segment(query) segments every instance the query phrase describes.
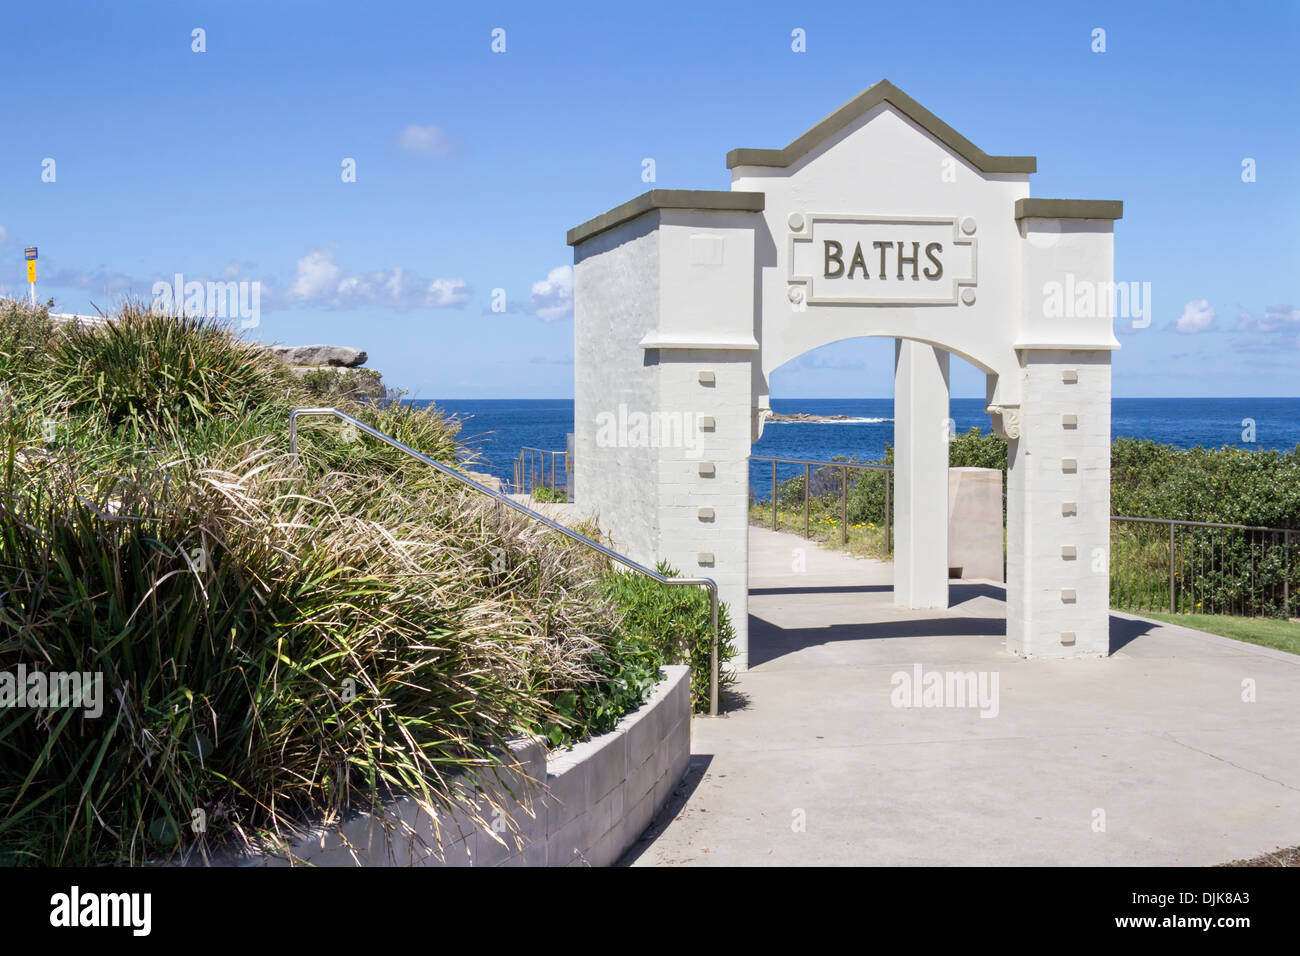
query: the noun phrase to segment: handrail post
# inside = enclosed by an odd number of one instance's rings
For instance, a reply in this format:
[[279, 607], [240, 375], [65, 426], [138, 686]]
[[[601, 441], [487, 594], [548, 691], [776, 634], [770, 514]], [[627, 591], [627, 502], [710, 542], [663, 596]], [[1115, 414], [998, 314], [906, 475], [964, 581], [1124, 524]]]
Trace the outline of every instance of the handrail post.
[[718, 606], [719, 598], [717, 589], [715, 584], [709, 591], [710, 596], [712, 636], [711, 651], [710, 694], [710, 716], [717, 717], [719, 710], [719, 690], [718, 647], [719, 638], [718, 625]]
[[884, 475], [885, 481], [885, 512], [884, 516], [885, 534], [885, 552], [887, 558], [892, 550], [892, 506], [891, 502], [892, 470], [887, 470]]
[[1169, 528], [1169, 614], [1176, 614], [1175, 566], [1174, 562], [1175, 536], [1175, 522], [1171, 520]]
[[1285, 529], [1284, 534], [1283, 567], [1283, 578], [1284, 602], [1283, 607], [1284, 617], [1290, 617], [1290, 607], [1289, 586], [1291, 565], [1290, 562], [1290, 531]]
[[778, 529], [777, 505], [777, 463], [775, 459], [772, 462], [771, 492], [772, 506], [772, 514], [771, 523], [773, 532]]
[[847, 517], [847, 482], [848, 468], [846, 466], [841, 468], [841, 532], [842, 544], [847, 544], [848, 540]]
[[805, 530], [805, 539], [810, 538], [809, 498], [810, 492], [810, 466], [805, 463], [805, 473], [803, 511]]

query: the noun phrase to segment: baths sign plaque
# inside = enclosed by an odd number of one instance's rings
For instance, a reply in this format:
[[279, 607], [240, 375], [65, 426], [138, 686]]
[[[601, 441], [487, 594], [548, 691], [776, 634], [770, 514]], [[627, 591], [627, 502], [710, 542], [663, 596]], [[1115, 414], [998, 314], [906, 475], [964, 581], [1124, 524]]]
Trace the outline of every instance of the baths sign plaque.
[[795, 213], [789, 215], [789, 299], [793, 306], [845, 304], [894, 306], [974, 304], [977, 258], [976, 222], [970, 217], [894, 217], [859, 215]]

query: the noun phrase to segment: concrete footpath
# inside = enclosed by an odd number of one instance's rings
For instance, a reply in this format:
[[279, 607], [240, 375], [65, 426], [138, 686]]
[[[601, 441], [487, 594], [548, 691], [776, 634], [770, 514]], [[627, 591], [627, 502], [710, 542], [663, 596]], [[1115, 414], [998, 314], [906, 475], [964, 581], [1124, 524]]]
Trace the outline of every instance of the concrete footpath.
[[[751, 669], [741, 676], [724, 717], [694, 719], [691, 770], [667, 808], [621, 862], [632, 865], [1199, 865], [1220, 863], [1300, 843], [1300, 656], [1117, 614], [1112, 617], [1110, 658], [1086, 661], [1025, 661], [1005, 652], [1003, 589], [990, 584], [952, 582], [949, 610], [925, 613], [893, 607], [890, 565], [820, 549], [797, 536], [751, 528]], [[923, 687], [930, 674], [971, 673], [984, 681], [984, 705], [900, 706], [902, 688]], [[807, 570], [794, 572], [802, 548]]]

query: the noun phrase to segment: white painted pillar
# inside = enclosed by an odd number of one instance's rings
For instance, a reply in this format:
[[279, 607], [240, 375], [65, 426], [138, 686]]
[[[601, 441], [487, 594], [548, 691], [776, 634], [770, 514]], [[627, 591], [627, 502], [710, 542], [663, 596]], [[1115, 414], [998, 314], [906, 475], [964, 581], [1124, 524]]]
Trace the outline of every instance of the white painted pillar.
[[894, 600], [899, 606], [916, 609], [948, 607], [948, 559], [947, 532], [949, 406], [949, 352], [921, 343], [900, 339], [896, 341], [895, 369], [894, 438]]
[[1022, 404], [1015, 427], [1008, 430], [1008, 511], [1007, 650], [1024, 656], [1049, 658], [1105, 656], [1109, 648], [1110, 351], [1103, 350], [1039, 349], [1021, 351]]
[[718, 586], [720, 601], [728, 606], [738, 654], [730, 665], [740, 671], [748, 667], [748, 483], [750, 444], [752, 357], [748, 351], [713, 349], [662, 349], [656, 369], [658, 376], [657, 412], [660, 424], [657, 471], [641, 476], [648, 483], [642, 498], [655, 501], [656, 557], [666, 559], [684, 577], [711, 577]]

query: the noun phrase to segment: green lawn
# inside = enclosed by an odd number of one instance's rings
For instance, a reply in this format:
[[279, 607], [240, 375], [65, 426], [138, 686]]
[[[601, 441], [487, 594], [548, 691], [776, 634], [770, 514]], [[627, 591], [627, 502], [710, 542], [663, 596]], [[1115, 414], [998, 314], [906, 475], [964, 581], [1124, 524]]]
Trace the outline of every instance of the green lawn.
[[1300, 654], [1300, 623], [1272, 618], [1241, 617], [1221, 615], [1187, 614], [1172, 615], [1165, 613], [1142, 612], [1141, 616], [1288, 652]]

